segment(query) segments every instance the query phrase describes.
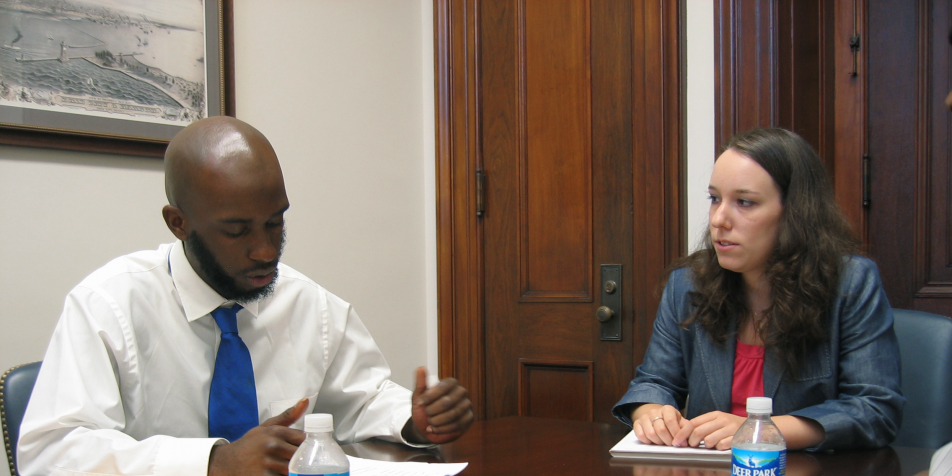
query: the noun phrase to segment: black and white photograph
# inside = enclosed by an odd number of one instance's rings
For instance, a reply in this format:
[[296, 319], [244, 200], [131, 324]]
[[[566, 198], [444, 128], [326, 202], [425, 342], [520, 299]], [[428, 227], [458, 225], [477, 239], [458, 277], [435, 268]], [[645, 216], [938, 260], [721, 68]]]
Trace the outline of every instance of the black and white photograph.
[[0, 104], [27, 108], [105, 117], [118, 117], [156, 123], [184, 125], [207, 116], [204, 41], [204, 14], [202, 2], [194, 0], [167, 0], [160, 2], [141, 0], [0, 0]]
[[[225, 113], [227, 76], [232, 72], [223, 61], [223, 53], [228, 47], [223, 35], [230, 25], [229, 19], [222, 16], [223, 0], [0, 0], [0, 143], [70, 148], [82, 137], [124, 141], [123, 152], [155, 156], [158, 149], [146, 151], [135, 149], [140, 145], [165, 143], [182, 128], [200, 119]], [[114, 148], [86, 144], [88, 150], [120, 150]]]

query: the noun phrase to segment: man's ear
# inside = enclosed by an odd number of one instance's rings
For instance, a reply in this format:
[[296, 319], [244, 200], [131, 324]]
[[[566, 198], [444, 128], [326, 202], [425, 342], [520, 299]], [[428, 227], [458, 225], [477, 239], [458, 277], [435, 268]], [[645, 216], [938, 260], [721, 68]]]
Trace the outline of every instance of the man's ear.
[[189, 235], [186, 229], [187, 223], [187, 219], [183, 211], [177, 207], [170, 205], [163, 206], [162, 213], [163, 217], [169, 229], [179, 240], [186, 241]]

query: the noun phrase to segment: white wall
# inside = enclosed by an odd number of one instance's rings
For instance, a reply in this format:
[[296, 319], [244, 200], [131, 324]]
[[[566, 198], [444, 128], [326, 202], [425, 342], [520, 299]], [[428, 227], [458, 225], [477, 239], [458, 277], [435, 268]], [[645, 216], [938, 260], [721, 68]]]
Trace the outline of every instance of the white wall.
[[0, 147], [0, 297], [0, 368], [6, 369], [14, 365], [42, 359], [55, 323], [61, 311], [66, 293], [91, 271], [118, 255], [142, 249], [155, 248], [160, 243], [174, 239], [163, 223], [159, 209], [166, 203], [161, 160], [94, 154], [65, 152], [34, 148]]
[[[237, 116], [258, 128], [270, 139], [282, 164], [291, 206], [287, 216], [288, 242], [283, 261], [301, 271], [342, 298], [353, 303], [393, 368], [394, 381], [409, 386], [414, 367], [427, 364], [426, 211], [436, 205], [425, 205], [424, 163], [425, 148], [432, 154], [433, 135], [423, 138], [424, 115], [433, 115], [433, 107], [423, 108], [424, 65], [421, 31], [433, 31], [421, 11], [423, 1], [263, 1], [241, 0], [235, 2]], [[432, 67], [428, 67], [426, 81], [432, 84]]]
[[695, 250], [708, 222], [708, 194], [707, 189], [714, 162], [716, 147], [714, 133], [714, 44], [714, 8], [712, 0], [687, 0], [685, 13], [687, 82], [685, 94], [687, 107], [686, 121], [687, 147], [687, 175], [685, 185], [687, 189], [687, 217], [688, 225], [685, 237], [688, 250]]
[[[391, 363], [397, 383], [410, 385], [413, 367], [426, 364], [435, 369], [435, 205], [432, 82], [432, 8], [429, 0], [280, 1], [235, 0], [235, 37], [238, 116], [265, 132], [281, 159], [292, 207], [287, 215], [289, 237], [284, 260], [353, 304]], [[0, 370], [42, 358], [67, 292], [87, 274], [116, 256], [174, 240], [162, 222], [160, 210], [165, 203], [161, 160], [32, 148], [0, 146]], [[0, 465], [0, 476], [8, 475], [6, 465]]]
[[[420, 0], [368, 0], [340, 2], [237, 0], [235, 8], [237, 103], [239, 117], [255, 125], [270, 138], [282, 162], [292, 207], [288, 214], [289, 240], [284, 260], [356, 306], [390, 361], [396, 381], [409, 385], [413, 367], [427, 364], [426, 335], [427, 298], [426, 217], [435, 206], [425, 202], [427, 154], [432, 154], [432, 102], [423, 101], [424, 84], [432, 89], [432, 55], [424, 57], [422, 32], [433, 30]], [[113, 257], [174, 240], [161, 220], [160, 209], [165, 203], [161, 160], [32, 148], [0, 146], [0, 248], [4, 254], [0, 273], [0, 369], [41, 358], [67, 292], [87, 274]], [[424, 136], [424, 121], [431, 132]]]
[[[33, 148], [0, 147], [0, 292], [0, 371], [21, 363], [41, 360], [68, 291], [91, 271], [118, 255], [142, 249], [155, 248], [158, 244], [174, 239], [163, 224], [160, 212], [165, 200], [161, 160], [67, 152]], [[9, 476], [8, 466], [4, 463], [0, 468], [0, 476]]]

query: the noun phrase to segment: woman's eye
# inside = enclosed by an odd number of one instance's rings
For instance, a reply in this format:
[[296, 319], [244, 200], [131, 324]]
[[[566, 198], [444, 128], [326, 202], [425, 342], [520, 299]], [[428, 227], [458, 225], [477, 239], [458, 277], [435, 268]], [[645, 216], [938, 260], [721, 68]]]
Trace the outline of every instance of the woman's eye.
[[709, 195], [709, 199], [712, 204], [715, 203], [719, 203], [721, 198], [713, 195]]
[[754, 205], [754, 202], [750, 200], [744, 199], [738, 199], [737, 202], [739, 206], [744, 207], [748, 207]]

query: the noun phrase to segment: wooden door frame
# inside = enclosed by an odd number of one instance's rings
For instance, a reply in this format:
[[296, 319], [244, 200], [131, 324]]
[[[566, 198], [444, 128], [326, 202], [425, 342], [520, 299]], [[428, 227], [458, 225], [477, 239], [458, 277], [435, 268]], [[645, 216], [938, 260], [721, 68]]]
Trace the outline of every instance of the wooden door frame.
[[[479, 148], [480, 124], [478, 71], [480, 66], [478, 36], [480, 0], [434, 0], [437, 215], [437, 265], [439, 372], [441, 376], [454, 376], [468, 389], [478, 419], [485, 419], [485, 385], [483, 258], [483, 232], [481, 220], [476, 214], [477, 203], [476, 171], [482, 168], [482, 152]], [[634, 312], [635, 320], [630, 337], [643, 343], [634, 346], [636, 354], [642, 352], [648, 340], [659, 297], [655, 292], [657, 280], [667, 265], [684, 252], [684, 176], [683, 92], [683, 0], [633, 0], [632, 21], [643, 23], [644, 48], [633, 48], [636, 77], [643, 77], [642, 90], [633, 96], [633, 153], [645, 159], [645, 165], [636, 172], [635, 218], [646, 222], [646, 233], [636, 233], [632, 245], [636, 257], [643, 256], [645, 260], [634, 264], [635, 287], [638, 292]], [[644, 181], [646, 176], [657, 176], [663, 179]], [[644, 355], [635, 355], [636, 367]]]

